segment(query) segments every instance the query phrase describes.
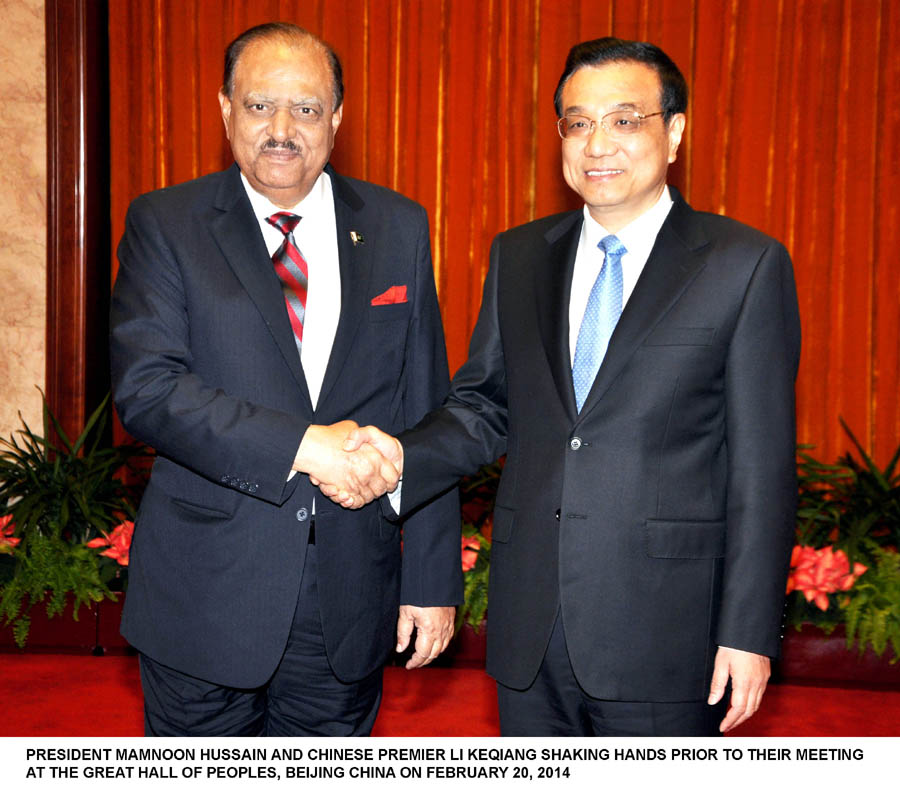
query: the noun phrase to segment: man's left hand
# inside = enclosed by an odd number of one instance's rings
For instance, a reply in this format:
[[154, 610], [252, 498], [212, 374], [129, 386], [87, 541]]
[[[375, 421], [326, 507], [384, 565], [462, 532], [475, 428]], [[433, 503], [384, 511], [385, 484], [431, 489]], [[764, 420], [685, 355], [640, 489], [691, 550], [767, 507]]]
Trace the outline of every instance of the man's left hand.
[[720, 731], [724, 733], [745, 721], [758, 710], [771, 672], [771, 665], [769, 657], [753, 653], [720, 646], [716, 655], [708, 702], [710, 706], [722, 700], [729, 678], [731, 678], [732, 688], [730, 707], [719, 727]]
[[416, 629], [416, 639], [413, 654], [405, 666], [408, 670], [427, 665], [445, 650], [453, 634], [456, 607], [420, 607], [409, 605], [400, 605], [397, 629], [397, 651], [401, 652], [407, 648], [414, 628]]

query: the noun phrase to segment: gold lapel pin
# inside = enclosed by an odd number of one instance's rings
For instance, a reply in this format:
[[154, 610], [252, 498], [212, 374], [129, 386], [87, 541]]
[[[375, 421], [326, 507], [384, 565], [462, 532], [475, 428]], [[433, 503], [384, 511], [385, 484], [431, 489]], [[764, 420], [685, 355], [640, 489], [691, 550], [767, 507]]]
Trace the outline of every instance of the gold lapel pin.
[[363, 245], [364, 243], [364, 239], [363, 235], [356, 231], [350, 231], [349, 234], [351, 239], [354, 246]]

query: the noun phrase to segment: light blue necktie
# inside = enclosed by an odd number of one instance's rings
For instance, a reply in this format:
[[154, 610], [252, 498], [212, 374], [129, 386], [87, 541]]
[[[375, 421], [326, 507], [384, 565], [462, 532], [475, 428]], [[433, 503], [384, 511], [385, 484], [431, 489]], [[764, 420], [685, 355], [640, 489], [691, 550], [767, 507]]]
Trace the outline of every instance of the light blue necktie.
[[604, 263], [591, 290], [578, 336], [572, 373], [577, 407], [579, 414], [604, 357], [611, 337], [622, 310], [623, 282], [621, 258], [628, 251], [615, 235], [609, 235], [601, 240], [597, 246], [605, 253]]

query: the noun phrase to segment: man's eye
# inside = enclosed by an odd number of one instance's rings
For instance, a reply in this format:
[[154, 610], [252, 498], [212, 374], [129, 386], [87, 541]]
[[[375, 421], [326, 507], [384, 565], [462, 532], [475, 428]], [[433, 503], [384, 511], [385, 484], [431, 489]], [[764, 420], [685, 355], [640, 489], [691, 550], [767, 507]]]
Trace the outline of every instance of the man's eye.
[[263, 103], [252, 103], [249, 107], [250, 111], [259, 113], [267, 111], [267, 105]]
[[586, 121], [582, 120], [570, 120], [567, 125], [569, 129], [577, 130], [586, 128], [588, 125]]
[[293, 114], [295, 118], [304, 122], [317, 122], [321, 115], [319, 108], [309, 106], [298, 106], [293, 109]]
[[640, 122], [639, 118], [629, 117], [619, 117], [614, 120], [614, 125], [623, 129], [635, 128], [639, 126]]

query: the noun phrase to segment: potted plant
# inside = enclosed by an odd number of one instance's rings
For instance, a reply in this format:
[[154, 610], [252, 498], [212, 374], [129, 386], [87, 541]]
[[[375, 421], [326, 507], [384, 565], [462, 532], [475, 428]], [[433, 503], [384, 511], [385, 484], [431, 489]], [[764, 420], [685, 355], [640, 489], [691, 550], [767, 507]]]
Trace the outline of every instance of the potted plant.
[[870, 653], [896, 664], [900, 656], [900, 494], [899, 448], [884, 468], [879, 468], [843, 421], [842, 425], [859, 457], [848, 452], [834, 464], [827, 464], [813, 458], [806, 447], [800, 447], [798, 469], [799, 493], [797, 544], [793, 551], [787, 591], [787, 620], [797, 629], [808, 633], [810, 625], [819, 631], [815, 634], [841, 636], [847, 649], [854, 649], [859, 658]]
[[[29, 634], [32, 607], [44, 603], [49, 618], [61, 614], [70, 600], [75, 621], [80, 608], [106, 599], [116, 599], [113, 590], [123, 590], [135, 501], [131, 490], [118, 474], [142, 449], [134, 445], [110, 445], [103, 440], [109, 416], [108, 396], [89, 418], [81, 434], [73, 441], [67, 436], [43, 399], [43, 434], [38, 435], [23, 421], [23, 428], [0, 442], [0, 616], [5, 626], [11, 626], [16, 645], [23, 647]], [[51, 427], [59, 441], [51, 441]]]

